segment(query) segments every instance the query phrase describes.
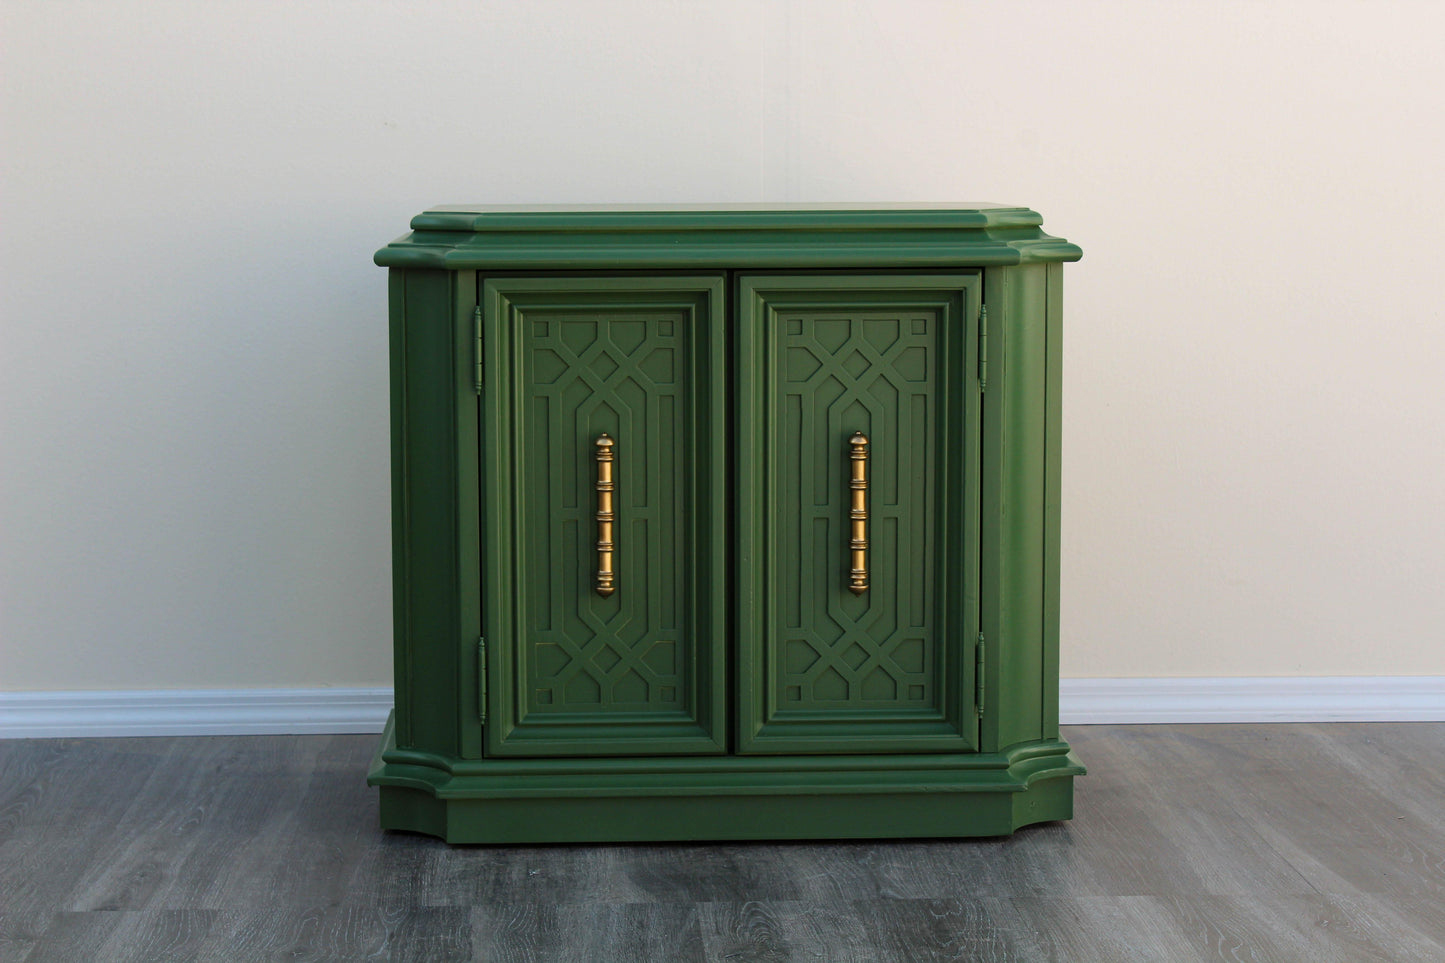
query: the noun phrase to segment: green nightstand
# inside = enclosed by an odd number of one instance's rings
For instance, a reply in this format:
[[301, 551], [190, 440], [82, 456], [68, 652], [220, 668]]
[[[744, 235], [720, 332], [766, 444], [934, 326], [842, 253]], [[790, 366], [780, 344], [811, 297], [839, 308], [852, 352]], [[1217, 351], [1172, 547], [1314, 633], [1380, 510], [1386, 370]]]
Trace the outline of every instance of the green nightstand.
[[1072, 814], [1072, 778], [1085, 771], [1058, 735], [1059, 412], [1062, 262], [1079, 259], [1078, 247], [1041, 233], [1034, 211], [998, 205], [719, 206], [682, 207], [443, 207], [421, 214], [375, 261], [390, 268], [396, 708], [368, 781], [380, 787], [382, 824], [466, 843], [995, 835]]

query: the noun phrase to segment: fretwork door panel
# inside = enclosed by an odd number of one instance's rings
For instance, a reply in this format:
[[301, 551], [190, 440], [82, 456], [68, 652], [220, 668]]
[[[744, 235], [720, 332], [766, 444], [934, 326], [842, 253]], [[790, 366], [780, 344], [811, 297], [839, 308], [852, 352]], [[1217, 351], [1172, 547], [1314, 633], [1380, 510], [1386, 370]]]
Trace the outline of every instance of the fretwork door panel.
[[723, 596], [724, 442], [722, 278], [713, 277], [488, 279], [483, 286], [486, 365], [484, 458], [492, 458], [499, 489], [485, 497], [509, 503], [490, 517], [513, 521], [484, 534], [493, 609], [483, 620], [508, 640], [491, 659], [489, 751], [506, 755], [715, 753], [725, 750], [725, 601]]
[[739, 750], [749, 752], [959, 751], [976, 746], [973, 676], [977, 618], [978, 465], [977, 276], [744, 276], [739, 283], [739, 534]]

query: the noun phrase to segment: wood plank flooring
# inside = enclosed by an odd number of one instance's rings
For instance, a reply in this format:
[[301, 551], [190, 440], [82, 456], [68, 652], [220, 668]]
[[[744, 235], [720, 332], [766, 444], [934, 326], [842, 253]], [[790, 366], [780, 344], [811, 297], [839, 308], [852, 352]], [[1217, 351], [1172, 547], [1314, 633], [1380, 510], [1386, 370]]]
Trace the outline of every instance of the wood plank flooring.
[[431, 838], [378, 831], [375, 793], [363, 784], [374, 736], [235, 737], [0, 741], [0, 963], [143, 961], [670, 961], [1198, 961], [1445, 961], [1445, 723], [1074, 727], [1065, 732], [1091, 771], [1076, 783], [1076, 819], [985, 840], [771, 844], [449, 847]]

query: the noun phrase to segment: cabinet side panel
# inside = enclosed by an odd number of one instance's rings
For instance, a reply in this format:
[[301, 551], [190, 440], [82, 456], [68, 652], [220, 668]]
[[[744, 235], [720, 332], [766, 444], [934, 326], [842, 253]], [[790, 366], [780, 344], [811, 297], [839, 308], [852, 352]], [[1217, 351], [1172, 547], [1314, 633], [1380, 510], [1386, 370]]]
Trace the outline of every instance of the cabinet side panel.
[[1028, 265], [1003, 271], [1003, 316], [995, 321], [995, 311], [990, 306], [990, 352], [1001, 349], [999, 378], [991, 376], [984, 407], [995, 409], [998, 449], [997, 631], [989, 641], [989, 658], [996, 665], [997, 683], [990, 700], [996, 705], [999, 747], [1042, 738], [1045, 600], [1045, 567], [1047, 411], [1046, 265]]
[[1059, 734], [1059, 681], [1061, 462], [1062, 314], [1062, 263], [1047, 264], [1046, 311], [1046, 446], [1043, 592], [1044, 596], [1042, 713], [1043, 738], [1057, 738]]
[[459, 603], [457, 527], [456, 398], [453, 358], [454, 343], [453, 306], [455, 275], [444, 271], [410, 271], [406, 274], [403, 361], [403, 441], [404, 536], [399, 564], [405, 566], [405, 629], [397, 650], [405, 650], [405, 716], [409, 723], [405, 745], [453, 755], [458, 748], [459, 675]]
[[452, 307], [454, 421], [456, 461], [457, 508], [456, 553], [458, 570], [457, 629], [460, 707], [458, 717], [460, 755], [464, 758], [479, 758], [483, 753], [480, 716], [479, 665], [480, 653], [476, 641], [481, 635], [480, 514], [480, 399], [476, 390], [476, 338], [474, 314], [478, 296], [476, 272], [460, 271], [454, 273]]
[[389, 365], [390, 387], [393, 612], [393, 649], [395, 708], [395, 729], [397, 745], [412, 746], [412, 733], [409, 692], [411, 674], [408, 630], [410, 606], [408, 573], [407, 514], [409, 499], [407, 486], [406, 431], [406, 270], [392, 269], [389, 273]]

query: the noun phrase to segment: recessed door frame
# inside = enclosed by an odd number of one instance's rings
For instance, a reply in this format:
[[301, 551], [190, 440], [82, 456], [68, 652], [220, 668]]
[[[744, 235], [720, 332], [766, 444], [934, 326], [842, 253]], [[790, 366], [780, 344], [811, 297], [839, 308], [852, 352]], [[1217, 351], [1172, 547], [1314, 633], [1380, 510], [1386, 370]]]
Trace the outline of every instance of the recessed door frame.
[[[737, 382], [736, 614], [737, 684], [736, 752], [748, 753], [976, 752], [979, 732], [974, 696], [975, 658], [979, 621], [980, 393], [978, 379], [978, 315], [983, 284], [980, 271], [947, 274], [807, 275], [739, 275], [736, 286]], [[932, 649], [936, 688], [920, 708], [872, 708], [852, 694], [860, 685], [855, 678], [846, 697], [857, 705], [809, 706], [791, 711], [779, 691], [779, 668], [786, 656], [773, 625], [784, 589], [777, 562], [778, 480], [773, 458], [780, 431], [775, 388], [786, 315], [818, 311], [873, 311], [881, 307], [936, 317], [938, 348], [933, 370], [940, 396], [934, 433], [938, 461], [933, 472], [940, 517], [927, 520], [936, 549], [930, 604], [937, 638]], [[836, 472], [847, 472], [845, 427], [828, 443], [838, 449]], [[846, 604], [846, 573], [839, 567], [833, 589]], [[846, 660], [846, 653], [829, 652], [822, 658]], [[883, 665], [876, 655], [869, 666]]]
[[[723, 375], [728, 328], [723, 274], [587, 277], [547, 276], [485, 278], [480, 287], [483, 322], [482, 486], [487, 518], [501, 520], [482, 533], [482, 583], [487, 685], [486, 752], [492, 756], [583, 756], [711, 754], [726, 752], [728, 707], [726, 564], [726, 387]], [[527, 427], [528, 339], [538, 318], [589, 315], [606, 325], [609, 314], [660, 310], [675, 314], [688, 333], [687, 445], [668, 456], [688, 460], [681, 470], [687, 490], [674, 493], [682, 505], [684, 558], [647, 558], [648, 566], [669, 566], [659, 577], [679, 579], [684, 591], [667, 602], [679, 610], [677, 693], [664, 694], [678, 703], [676, 709], [601, 701], [598, 711], [550, 712], [535, 704], [535, 649], [528, 620], [538, 611], [526, 571], [535, 565], [524, 527], [533, 487], [547, 480], [529, 477]], [[572, 591], [584, 621], [615, 624], [630, 617], [613, 611], [637, 589], [622, 578], [612, 594]], [[641, 484], [636, 438], [615, 438], [617, 485]], [[638, 574], [637, 547], [627, 542], [626, 490], [617, 492], [617, 557]], [[607, 666], [587, 661], [585, 673], [606, 685]], [[627, 652], [619, 671], [638, 668], [648, 654]], [[607, 654], [574, 645], [571, 659], [605, 658]], [[590, 550], [593, 543], [579, 536], [577, 548]], [[568, 573], [582, 563], [568, 559]]]

